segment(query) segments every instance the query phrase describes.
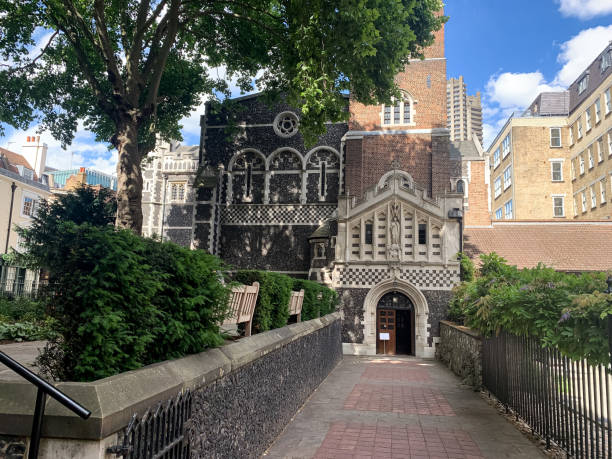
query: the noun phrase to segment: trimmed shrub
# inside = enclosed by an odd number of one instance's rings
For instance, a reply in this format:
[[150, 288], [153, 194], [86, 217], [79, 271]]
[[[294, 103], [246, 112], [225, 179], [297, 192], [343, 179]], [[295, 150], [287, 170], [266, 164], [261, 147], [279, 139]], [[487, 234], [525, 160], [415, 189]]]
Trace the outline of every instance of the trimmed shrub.
[[145, 255], [155, 274], [161, 281], [161, 287], [152, 299], [152, 304], [157, 308], [158, 318], [152, 331], [155, 338], [147, 347], [146, 363], [176, 358], [189, 354], [201, 352], [207, 348], [223, 344], [223, 339], [218, 330], [226, 311], [229, 289], [220, 283], [218, 276], [223, 269], [221, 261], [216, 257], [199, 250], [190, 250], [168, 242], [162, 243], [149, 239], [145, 240], [146, 250]]
[[297, 290], [304, 289], [305, 292], [302, 310], [302, 320], [310, 320], [334, 312], [338, 303], [338, 297], [336, 292], [314, 281], [299, 279], [294, 279], [293, 290]]
[[256, 281], [260, 284], [258, 297], [253, 322], [253, 329], [258, 333], [272, 329], [282, 327], [287, 324], [289, 316], [289, 311], [288, 306], [292, 290], [293, 290], [294, 279], [288, 276], [273, 272], [252, 270], [243, 270], [235, 273], [234, 279], [240, 283], [250, 285]]

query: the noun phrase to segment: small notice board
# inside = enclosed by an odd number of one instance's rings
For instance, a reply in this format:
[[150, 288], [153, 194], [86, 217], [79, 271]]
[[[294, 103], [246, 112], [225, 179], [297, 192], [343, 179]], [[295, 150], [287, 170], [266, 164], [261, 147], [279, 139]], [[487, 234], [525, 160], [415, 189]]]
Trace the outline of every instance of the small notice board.
[[379, 339], [382, 341], [390, 340], [390, 335], [387, 331], [387, 333], [379, 333]]

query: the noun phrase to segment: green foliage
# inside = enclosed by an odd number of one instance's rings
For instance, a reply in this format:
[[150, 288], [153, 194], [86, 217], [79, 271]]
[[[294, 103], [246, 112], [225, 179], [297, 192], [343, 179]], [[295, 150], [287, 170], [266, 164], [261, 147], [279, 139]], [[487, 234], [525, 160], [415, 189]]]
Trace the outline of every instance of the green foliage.
[[153, 331], [155, 338], [147, 348], [146, 362], [151, 362], [176, 358], [189, 354], [201, 352], [207, 348], [222, 344], [223, 340], [219, 332], [219, 325], [222, 321], [227, 308], [229, 290], [220, 283], [218, 277], [223, 268], [219, 259], [202, 251], [186, 249], [171, 243], [161, 243], [150, 239], [145, 241], [147, 262], [151, 265], [156, 277], [162, 281], [161, 288], [152, 299], [152, 305], [156, 307], [158, 315]]
[[57, 337], [57, 334], [54, 329], [56, 325], [54, 320], [50, 317], [43, 321], [27, 321], [9, 322], [0, 317], [0, 341], [5, 340], [21, 342], [21, 341], [48, 340]]
[[305, 292], [302, 310], [302, 320], [308, 320], [323, 316], [330, 313], [334, 312], [338, 303], [338, 296], [336, 292], [314, 281], [299, 279], [294, 279], [293, 290], [297, 290], [304, 289]]
[[13, 298], [0, 297], [0, 317], [4, 317], [12, 321], [19, 321], [23, 320], [28, 321], [44, 320], [44, 306], [41, 302], [25, 298]]
[[612, 298], [602, 292], [606, 287], [606, 273], [586, 273], [579, 275], [561, 273], [541, 265], [531, 269], [518, 270], [515, 266], [508, 266], [504, 259], [494, 253], [480, 256], [482, 261], [478, 276], [472, 281], [464, 282], [455, 288], [450, 310], [449, 317], [481, 332], [486, 336], [497, 334], [502, 330], [519, 335], [537, 337], [545, 346], [558, 347], [561, 352], [576, 360], [585, 358], [591, 363], [609, 363], [606, 317], [612, 314]]
[[[442, 6], [441, 0], [290, 0], [219, 0], [214, 2], [132, 0], [123, 2], [83, 1], [0, 0], [0, 55], [7, 65], [0, 68], [0, 91], [5, 99], [0, 108], [0, 121], [24, 130], [34, 121], [65, 145], [72, 142], [80, 120], [95, 133], [97, 140], [107, 142], [119, 151], [118, 224], [140, 231], [142, 221], [141, 210], [142, 182], [138, 173], [141, 161], [153, 149], [156, 134], [165, 139], [180, 139], [180, 120], [199, 105], [203, 95], [230, 94], [228, 79], [234, 77], [242, 90], [253, 89], [255, 76], [262, 72], [256, 86], [271, 93], [286, 93], [292, 105], [302, 109], [301, 130], [309, 143], [325, 131], [325, 122], [347, 119], [344, 94], [349, 91], [355, 100], [365, 103], [380, 103], [400, 94], [393, 77], [413, 58], [419, 57], [447, 18], [436, 14]], [[218, 67], [226, 69], [226, 75], [219, 77]], [[37, 46], [36, 37], [45, 36]]]
[[258, 333], [275, 328], [279, 328], [286, 325], [289, 317], [289, 311], [288, 307], [293, 285], [293, 279], [288, 276], [273, 272], [266, 271], [246, 270], [236, 272], [234, 279], [240, 283], [250, 285], [256, 281], [260, 284], [258, 297], [253, 320], [253, 329]]
[[460, 261], [460, 277], [463, 282], [469, 282], [473, 280], [474, 276], [475, 268], [473, 263], [469, 257], [464, 253], [460, 253], [458, 254]]

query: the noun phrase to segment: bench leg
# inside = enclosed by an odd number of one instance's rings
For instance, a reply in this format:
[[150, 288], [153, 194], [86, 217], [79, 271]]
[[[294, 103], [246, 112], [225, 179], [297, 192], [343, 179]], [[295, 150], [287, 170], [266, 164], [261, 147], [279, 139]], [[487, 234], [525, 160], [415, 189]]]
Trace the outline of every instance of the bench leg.
[[251, 336], [252, 320], [251, 320], [247, 322], [246, 321], [245, 328], [245, 337], [247, 337]]
[[301, 314], [300, 312], [297, 316], [297, 322], [301, 322]]

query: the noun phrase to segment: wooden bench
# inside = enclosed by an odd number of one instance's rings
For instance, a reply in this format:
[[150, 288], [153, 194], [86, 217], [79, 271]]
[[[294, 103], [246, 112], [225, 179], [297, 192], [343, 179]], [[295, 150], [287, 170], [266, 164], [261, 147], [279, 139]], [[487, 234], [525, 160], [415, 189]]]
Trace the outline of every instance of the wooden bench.
[[289, 316], [297, 315], [297, 322], [301, 322], [301, 314], [304, 297], [304, 291], [303, 289], [298, 292], [293, 291], [290, 298], [289, 305]]
[[251, 336], [253, 316], [259, 290], [259, 283], [255, 282], [250, 286], [244, 285], [233, 287], [229, 300], [229, 308], [228, 315], [221, 326], [233, 325], [237, 325], [241, 323], [245, 323], [245, 336]]

